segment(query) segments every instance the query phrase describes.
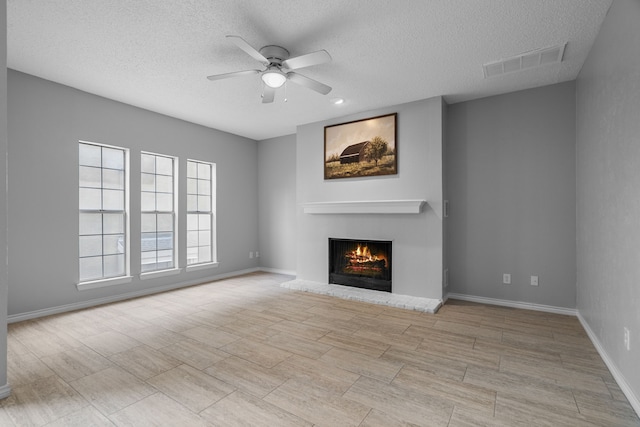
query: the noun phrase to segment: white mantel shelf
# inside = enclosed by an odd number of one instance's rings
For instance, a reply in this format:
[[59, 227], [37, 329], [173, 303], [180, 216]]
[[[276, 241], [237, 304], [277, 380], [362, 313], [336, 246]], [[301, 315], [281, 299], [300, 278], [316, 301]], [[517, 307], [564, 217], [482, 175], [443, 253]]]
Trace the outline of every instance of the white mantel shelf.
[[379, 201], [352, 201], [324, 202], [302, 203], [303, 212], [307, 214], [417, 214], [421, 213], [423, 205], [427, 202], [424, 200], [381, 200]]

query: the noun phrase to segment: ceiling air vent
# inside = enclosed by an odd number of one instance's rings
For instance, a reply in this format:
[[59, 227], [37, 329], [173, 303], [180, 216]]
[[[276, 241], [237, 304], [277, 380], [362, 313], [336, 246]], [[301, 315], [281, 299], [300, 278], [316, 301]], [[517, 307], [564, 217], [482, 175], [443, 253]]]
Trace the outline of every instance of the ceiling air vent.
[[545, 65], [557, 63], [561, 63], [566, 45], [567, 43], [557, 46], [540, 49], [512, 57], [483, 64], [484, 78], [494, 77], [500, 75], [524, 70]]

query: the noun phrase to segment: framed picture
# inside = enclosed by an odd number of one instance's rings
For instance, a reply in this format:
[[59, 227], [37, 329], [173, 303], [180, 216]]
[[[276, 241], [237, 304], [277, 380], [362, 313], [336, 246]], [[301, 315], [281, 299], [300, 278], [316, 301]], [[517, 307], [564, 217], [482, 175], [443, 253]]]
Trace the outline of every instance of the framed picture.
[[397, 113], [385, 115], [341, 124], [325, 126], [324, 167], [324, 179], [376, 176], [397, 174], [397, 152], [396, 125]]

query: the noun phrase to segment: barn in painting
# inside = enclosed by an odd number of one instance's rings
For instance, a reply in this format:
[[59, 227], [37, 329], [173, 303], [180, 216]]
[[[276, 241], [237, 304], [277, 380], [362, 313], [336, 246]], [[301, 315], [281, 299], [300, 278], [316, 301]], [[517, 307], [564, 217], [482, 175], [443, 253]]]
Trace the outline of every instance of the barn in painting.
[[355, 144], [351, 145], [344, 149], [340, 156], [340, 164], [357, 163], [364, 160], [365, 148], [371, 141], [366, 141]]

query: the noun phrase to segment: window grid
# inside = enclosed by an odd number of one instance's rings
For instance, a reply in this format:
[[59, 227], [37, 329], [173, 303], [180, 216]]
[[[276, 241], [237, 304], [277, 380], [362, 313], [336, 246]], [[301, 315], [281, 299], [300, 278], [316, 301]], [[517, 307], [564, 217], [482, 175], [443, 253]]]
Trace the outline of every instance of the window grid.
[[215, 165], [198, 161], [188, 160], [187, 165], [187, 265], [209, 263], [215, 260], [213, 232], [214, 208], [213, 198]]
[[124, 276], [127, 272], [126, 215], [126, 149], [84, 142], [79, 142], [79, 278], [81, 282]]
[[175, 244], [175, 159], [171, 157], [148, 153], [142, 153], [141, 158], [141, 272], [147, 272], [174, 268], [176, 255]]

